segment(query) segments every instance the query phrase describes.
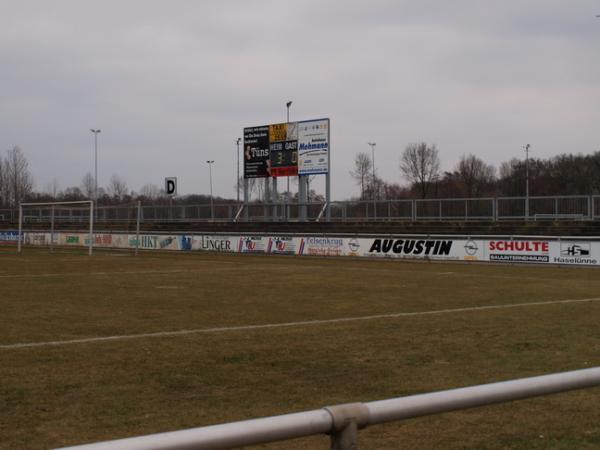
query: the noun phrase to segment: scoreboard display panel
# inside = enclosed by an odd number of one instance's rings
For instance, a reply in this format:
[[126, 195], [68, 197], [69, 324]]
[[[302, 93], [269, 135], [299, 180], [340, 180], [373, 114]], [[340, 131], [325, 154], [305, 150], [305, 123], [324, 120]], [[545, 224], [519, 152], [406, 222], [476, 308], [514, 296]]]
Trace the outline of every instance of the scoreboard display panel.
[[288, 176], [295, 176], [298, 174], [297, 155], [297, 128], [296, 123], [282, 123], [269, 125], [269, 140], [270, 154], [269, 158], [270, 174], [273, 177]]
[[297, 157], [297, 141], [289, 141], [277, 142], [270, 144], [270, 166], [271, 176], [277, 177], [280, 176], [295, 176], [298, 174]]
[[328, 173], [329, 131], [329, 118], [309, 121], [282, 123], [244, 128], [244, 178], [278, 177]]

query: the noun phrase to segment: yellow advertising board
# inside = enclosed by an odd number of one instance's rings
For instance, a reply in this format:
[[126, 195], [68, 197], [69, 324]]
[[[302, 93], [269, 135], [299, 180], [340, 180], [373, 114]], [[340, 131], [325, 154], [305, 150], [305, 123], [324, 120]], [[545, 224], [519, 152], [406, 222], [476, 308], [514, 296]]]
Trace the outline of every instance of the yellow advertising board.
[[283, 123], [279, 124], [275, 124], [269, 125], [269, 141], [272, 142], [285, 141], [287, 138], [287, 123]]

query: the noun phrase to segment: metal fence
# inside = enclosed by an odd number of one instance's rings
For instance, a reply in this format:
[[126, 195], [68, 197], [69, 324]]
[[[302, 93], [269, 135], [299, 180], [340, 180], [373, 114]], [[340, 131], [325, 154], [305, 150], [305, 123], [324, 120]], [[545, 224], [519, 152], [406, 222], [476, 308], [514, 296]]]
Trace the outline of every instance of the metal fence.
[[[304, 204], [292, 203], [250, 203], [246, 205], [234, 203], [216, 204], [211, 208], [211, 204], [193, 205], [168, 204], [142, 206], [140, 211], [141, 221], [145, 223], [211, 221], [229, 222], [238, 221], [254, 222], [277, 221], [398, 221], [495, 221], [510, 220], [514, 221], [537, 220], [600, 220], [600, 195], [584, 196], [520, 197], [472, 198], [422, 199], [408, 199], [377, 201], [335, 201], [328, 205], [321, 202], [312, 202]], [[131, 222], [137, 219], [137, 204], [113, 206], [98, 206], [96, 222]], [[27, 208], [24, 218], [25, 222], [40, 222], [50, 220], [51, 208]], [[86, 213], [80, 210], [64, 208], [54, 214], [57, 221], [85, 221]], [[0, 209], [0, 222], [16, 222], [19, 211], [10, 209]]]
[[230, 449], [321, 434], [331, 434], [331, 448], [335, 450], [356, 450], [358, 446], [358, 430], [372, 425], [511, 401], [596, 386], [600, 385], [600, 367], [586, 369], [437, 392], [364, 403], [343, 404], [310, 411], [158, 434], [65, 448], [61, 450], [159, 450]]

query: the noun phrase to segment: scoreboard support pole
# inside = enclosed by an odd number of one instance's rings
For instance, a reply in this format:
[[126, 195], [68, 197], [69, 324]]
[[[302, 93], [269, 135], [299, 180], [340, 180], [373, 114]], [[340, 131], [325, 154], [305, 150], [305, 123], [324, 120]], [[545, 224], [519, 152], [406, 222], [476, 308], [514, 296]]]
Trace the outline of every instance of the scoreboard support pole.
[[277, 213], [278, 207], [278, 199], [277, 178], [273, 176], [272, 181], [272, 185], [271, 200], [273, 204], [272, 209], [272, 221], [274, 222], [278, 221], [278, 217]]
[[326, 221], [330, 223], [331, 217], [331, 142], [330, 129], [328, 126], [328, 144], [329, 146], [327, 154], [328, 162], [328, 170], [326, 174]]
[[243, 184], [244, 200], [244, 207], [245, 211], [244, 213], [245, 221], [248, 222], [249, 220], [249, 196], [248, 183], [248, 179], [244, 178]]
[[270, 178], [266, 177], [268, 178], [263, 178], [264, 185], [263, 202], [263, 219], [265, 222], [268, 221], [269, 217], [269, 206], [268, 206], [271, 200], [270, 189]]
[[298, 192], [298, 196], [299, 208], [298, 206], [299, 221], [303, 222], [307, 220], [307, 203], [306, 180], [306, 175], [299, 175], [298, 184], [299, 188]]
[[331, 212], [330, 208], [331, 208], [330, 187], [330, 173], [326, 173], [326, 210], [325, 212], [326, 216], [326, 220], [328, 223], [331, 219]]

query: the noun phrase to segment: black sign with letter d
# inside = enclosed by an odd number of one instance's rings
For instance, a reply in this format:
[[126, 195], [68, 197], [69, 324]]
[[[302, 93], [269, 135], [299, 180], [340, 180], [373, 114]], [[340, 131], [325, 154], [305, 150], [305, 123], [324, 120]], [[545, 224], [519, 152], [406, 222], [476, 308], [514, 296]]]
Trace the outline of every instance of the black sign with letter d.
[[177, 195], [177, 178], [175, 177], [169, 177], [165, 178], [165, 190], [166, 194], [172, 196]]

